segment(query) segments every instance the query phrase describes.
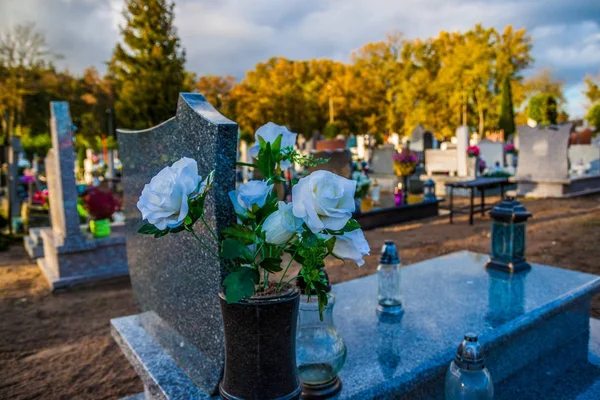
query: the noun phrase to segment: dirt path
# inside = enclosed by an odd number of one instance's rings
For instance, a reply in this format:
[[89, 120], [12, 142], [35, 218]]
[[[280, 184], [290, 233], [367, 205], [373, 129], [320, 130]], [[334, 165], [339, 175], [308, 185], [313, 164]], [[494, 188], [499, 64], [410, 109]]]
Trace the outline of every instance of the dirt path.
[[[110, 336], [108, 320], [115, 317], [134, 314], [137, 310], [129, 283], [123, 282], [50, 295], [45, 281], [37, 267], [28, 260], [21, 246], [12, 246], [9, 252], [0, 253], [0, 399], [115, 399], [142, 391], [142, 386], [135, 373]], [[534, 215], [528, 230], [528, 257], [530, 261], [593, 273], [600, 274], [600, 195], [581, 199], [528, 201], [523, 202]], [[446, 218], [432, 219], [370, 231], [365, 233], [373, 252], [361, 269], [349, 263], [345, 265], [336, 260], [328, 262], [328, 270], [333, 283], [373, 273], [377, 265], [377, 255], [386, 238], [396, 240], [404, 264], [409, 264], [451, 252], [465, 249], [483, 253], [489, 253], [489, 219], [478, 217], [474, 226], [468, 226], [465, 217], [460, 217], [454, 225], [449, 225]], [[593, 300], [592, 312], [595, 317], [600, 317], [600, 296]]]

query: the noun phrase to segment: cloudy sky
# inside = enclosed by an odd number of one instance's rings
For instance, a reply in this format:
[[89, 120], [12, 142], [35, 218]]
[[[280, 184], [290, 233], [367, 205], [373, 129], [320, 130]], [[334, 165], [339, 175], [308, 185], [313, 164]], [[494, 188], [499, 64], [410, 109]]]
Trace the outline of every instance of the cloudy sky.
[[[176, 24], [187, 54], [187, 68], [199, 74], [230, 74], [239, 78], [257, 63], [273, 56], [283, 56], [296, 59], [329, 58], [346, 61], [351, 51], [370, 41], [382, 40], [387, 32], [398, 29], [408, 38], [435, 36], [441, 30], [466, 30], [478, 22], [501, 29], [509, 23], [518, 28], [525, 27], [534, 39], [533, 55], [535, 62], [533, 69], [548, 67], [565, 82], [569, 113], [573, 116], [583, 116], [587, 105], [582, 93], [585, 74], [597, 75], [600, 70], [600, 0], [312, 0], [176, 0]], [[78, 73], [91, 64], [103, 71], [117, 39], [123, 0], [0, 0], [0, 30], [27, 21], [34, 21], [45, 34], [52, 50], [65, 56], [58, 64]]]

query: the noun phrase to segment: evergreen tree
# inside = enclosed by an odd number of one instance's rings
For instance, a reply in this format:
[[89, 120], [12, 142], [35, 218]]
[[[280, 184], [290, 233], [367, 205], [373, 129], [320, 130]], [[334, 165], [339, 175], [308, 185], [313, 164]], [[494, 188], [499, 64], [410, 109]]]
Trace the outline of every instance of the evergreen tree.
[[501, 108], [499, 120], [499, 128], [504, 131], [505, 135], [509, 135], [515, 133], [514, 111], [513, 107], [511, 87], [509, 78], [505, 77], [502, 84], [501, 99]]
[[167, 0], [126, 0], [123, 13], [126, 21], [125, 26], [121, 28], [122, 42], [116, 45], [110, 65], [110, 71], [114, 81], [116, 96], [115, 109], [118, 123], [120, 127], [132, 129], [145, 129], [156, 125], [168, 119], [174, 115], [179, 92], [183, 90], [185, 79], [185, 52], [182, 48], [173, 23], [174, 17], [174, 3]]

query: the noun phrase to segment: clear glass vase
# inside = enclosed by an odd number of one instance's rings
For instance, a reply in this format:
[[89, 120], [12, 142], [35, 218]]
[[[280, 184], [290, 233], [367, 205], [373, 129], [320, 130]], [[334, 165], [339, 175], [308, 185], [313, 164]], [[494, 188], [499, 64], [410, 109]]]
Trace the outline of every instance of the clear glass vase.
[[299, 322], [297, 331], [296, 352], [296, 360], [300, 379], [303, 385], [314, 386], [323, 385], [336, 379], [344, 364], [346, 357], [346, 346], [342, 338], [339, 334], [333, 322], [333, 310], [335, 303], [335, 297], [332, 293], [328, 293], [328, 304], [323, 311], [323, 320], [321, 321], [319, 315], [319, 309], [316, 295], [311, 296], [310, 302], [306, 295], [302, 295], [299, 308]]

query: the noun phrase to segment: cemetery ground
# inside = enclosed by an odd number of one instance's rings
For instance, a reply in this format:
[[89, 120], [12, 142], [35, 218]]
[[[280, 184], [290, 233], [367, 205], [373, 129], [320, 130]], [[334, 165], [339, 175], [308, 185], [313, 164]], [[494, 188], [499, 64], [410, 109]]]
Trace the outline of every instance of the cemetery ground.
[[[114, 399], [143, 391], [136, 374], [109, 334], [109, 319], [138, 312], [129, 283], [124, 280], [51, 294], [46, 283], [37, 266], [28, 259], [21, 245], [14, 244], [8, 252], [0, 253], [0, 370], [0, 399]], [[600, 195], [566, 200], [526, 200], [522, 202], [534, 216], [529, 222], [528, 235], [528, 257], [529, 261], [592, 273], [600, 274]], [[366, 264], [359, 269], [353, 264], [342, 265], [341, 261], [333, 260], [328, 263], [328, 273], [333, 283], [375, 273], [379, 250], [386, 239], [396, 240], [404, 265], [462, 250], [489, 253], [489, 217], [476, 216], [474, 226], [468, 226], [467, 216], [459, 216], [453, 225], [448, 224], [448, 217], [440, 217], [368, 231], [366, 235], [371, 247], [371, 256], [366, 257]], [[600, 318], [600, 295], [592, 300], [592, 317]], [[435, 296], [433, 292], [422, 296]]]

